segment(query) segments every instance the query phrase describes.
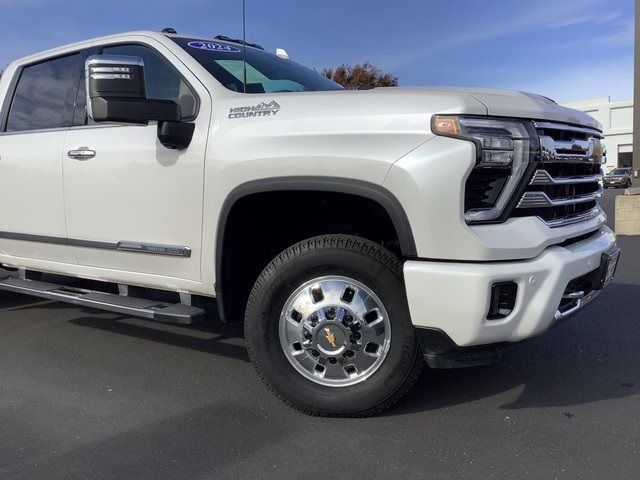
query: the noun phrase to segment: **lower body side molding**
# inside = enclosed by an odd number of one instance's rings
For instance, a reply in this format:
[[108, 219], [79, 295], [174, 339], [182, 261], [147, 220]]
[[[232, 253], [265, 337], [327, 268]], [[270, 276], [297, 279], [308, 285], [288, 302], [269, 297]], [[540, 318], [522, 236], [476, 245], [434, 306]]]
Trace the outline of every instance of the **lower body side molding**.
[[75, 305], [119, 313], [148, 319], [166, 323], [189, 324], [196, 323], [202, 319], [205, 313], [203, 309], [183, 304], [174, 304], [139, 298], [117, 295], [39, 281], [16, 278], [11, 276], [18, 273], [0, 270], [0, 290], [4, 290], [62, 302], [70, 303]]

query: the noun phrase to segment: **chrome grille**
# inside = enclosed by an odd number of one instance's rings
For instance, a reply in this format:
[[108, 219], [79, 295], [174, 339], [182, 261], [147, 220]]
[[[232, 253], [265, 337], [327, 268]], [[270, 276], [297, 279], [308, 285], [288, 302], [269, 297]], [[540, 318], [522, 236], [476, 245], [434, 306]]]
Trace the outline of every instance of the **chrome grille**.
[[539, 166], [533, 175], [528, 186], [516, 206], [513, 216], [538, 216], [551, 227], [556, 227], [587, 220], [596, 217], [601, 211], [596, 199], [602, 195], [602, 134], [594, 129], [549, 122], [534, 122], [539, 137], [541, 150]]

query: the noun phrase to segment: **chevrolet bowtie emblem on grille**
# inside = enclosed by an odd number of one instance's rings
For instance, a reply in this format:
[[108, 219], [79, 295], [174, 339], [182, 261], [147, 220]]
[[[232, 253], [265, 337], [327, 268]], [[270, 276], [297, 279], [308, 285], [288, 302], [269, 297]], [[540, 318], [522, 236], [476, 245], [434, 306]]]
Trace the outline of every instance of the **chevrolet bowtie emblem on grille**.
[[336, 340], [334, 335], [330, 330], [329, 328], [324, 328], [325, 332], [325, 337], [327, 341], [332, 347], [332, 348], [336, 348], [337, 347]]

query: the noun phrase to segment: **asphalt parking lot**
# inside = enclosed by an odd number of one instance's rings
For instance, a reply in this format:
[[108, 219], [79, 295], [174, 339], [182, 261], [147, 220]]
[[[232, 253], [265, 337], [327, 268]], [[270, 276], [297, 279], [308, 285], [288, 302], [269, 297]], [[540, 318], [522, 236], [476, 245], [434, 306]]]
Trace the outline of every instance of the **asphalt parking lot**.
[[[268, 393], [254, 373], [244, 349], [241, 325], [181, 328], [0, 292], [0, 479], [223, 479], [354, 478], [591, 479], [631, 479], [640, 477], [640, 237], [620, 237], [623, 255], [614, 284], [583, 312], [552, 330], [509, 351], [501, 363], [481, 368], [425, 372], [413, 392], [396, 408], [375, 419], [313, 419], [286, 407]], [[606, 190], [603, 203], [613, 221], [613, 197], [623, 191]]]

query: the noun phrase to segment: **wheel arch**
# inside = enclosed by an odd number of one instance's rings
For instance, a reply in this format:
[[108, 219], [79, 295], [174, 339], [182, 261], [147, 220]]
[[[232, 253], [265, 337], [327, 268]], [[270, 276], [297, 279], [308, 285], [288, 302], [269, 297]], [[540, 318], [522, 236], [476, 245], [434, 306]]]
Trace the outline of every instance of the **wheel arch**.
[[291, 177], [276, 177], [246, 182], [234, 188], [227, 196], [222, 206], [218, 220], [215, 249], [215, 289], [220, 317], [225, 320], [227, 311], [224, 300], [224, 285], [223, 258], [226, 247], [225, 243], [228, 231], [228, 221], [234, 207], [241, 200], [256, 194], [275, 192], [291, 192], [296, 191], [330, 193], [339, 193], [361, 198], [376, 203], [387, 214], [396, 233], [402, 257], [407, 258], [417, 257], [416, 245], [409, 220], [402, 205], [393, 193], [381, 186], [373, 183], [359, 180], [334, 177], [310, 176], [293, 176]]

